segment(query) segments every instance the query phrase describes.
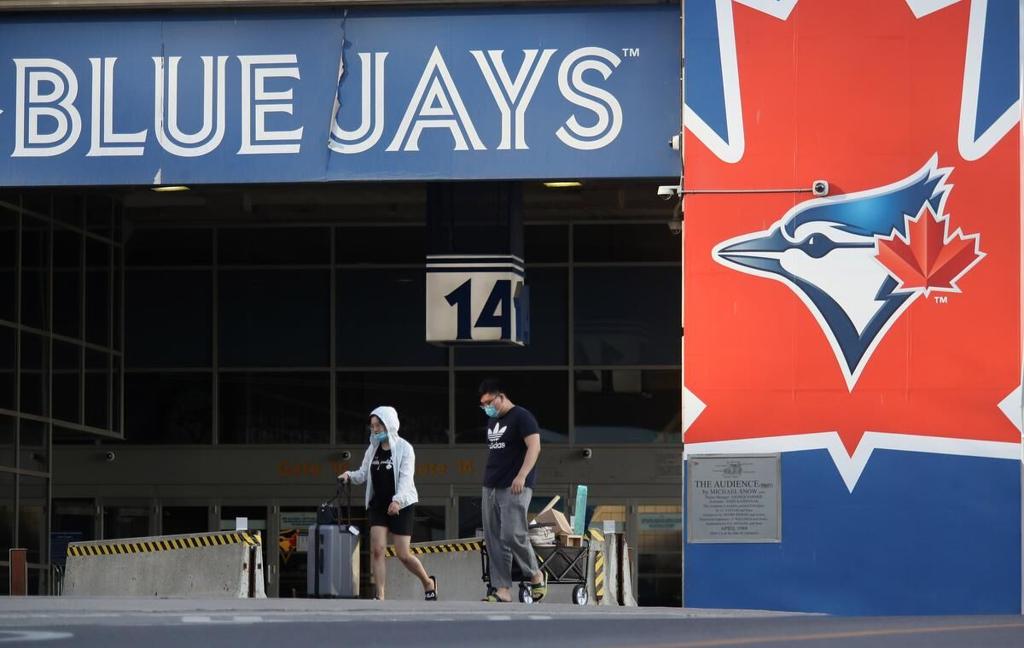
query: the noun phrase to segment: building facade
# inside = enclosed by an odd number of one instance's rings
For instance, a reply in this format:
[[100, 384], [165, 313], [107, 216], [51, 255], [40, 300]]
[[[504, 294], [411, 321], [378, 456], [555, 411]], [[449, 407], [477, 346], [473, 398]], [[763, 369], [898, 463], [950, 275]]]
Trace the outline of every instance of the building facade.
[[[534, 502], [538, 508], [555, 495], [573, 502], [576, 484], [589, 486], [588, 519], [619, 521], [638, 552], [635, 569], [641, 603], [681, 603], [681, 246], [674, 203], [657, 197], [658, 186], [679, 184], [679, 152], [666, 144], [679, 131], [679, 5], [364, 10], [277, 5], [268, 11], [4, 14], [4, 61], [12, 70], [3, 107], [13, 123], [3, 132], [2, 205], [11, 248], [9, 317], [0, 322], [10, 333], [10, 461], [5, 546], [30, 546], [31, 591], [53, 592], [63, 544], [70, 540], [129, 537], [234, 528], [237, 516], [267, 536], [268, 594], [305, 595], [305, 528], [320, 501], [335, 495], [335, 476], [363, 455], [368, 411], [383, 403], [399, 409], [403, 435], [417, 448], [419, 503], [414, 541], [476, 535], [486, 446], [475, 387], [487, 376], [503, 378], [511, 398], [537, 414], [544, 446]], [[427, 214], [439, 189], [453, 196], [514, 194], [530, 296], [529, 345], [427, 344], [425, 256], [436, 231]], [[457, 235], [472, 245], [492, 235], [470, 207], [457, 209]], [[38, 47], [40, 33], [71, 35], [66, 46]], [[102, 41], [112, 27], [126, 36], [116, 47]]]

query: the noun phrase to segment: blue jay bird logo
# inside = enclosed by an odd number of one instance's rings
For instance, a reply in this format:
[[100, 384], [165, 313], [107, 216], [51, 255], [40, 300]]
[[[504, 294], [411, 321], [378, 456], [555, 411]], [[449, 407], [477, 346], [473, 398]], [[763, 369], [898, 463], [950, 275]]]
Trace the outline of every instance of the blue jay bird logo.
[[860, 192], [810, 200], [795, 206], [767, 230], [745, 234], [720, 243], [711, 251], [715, 261], [731, 269], [784, 283], [803, 301], [820, 325], [835, 354], [844, 375], [848, 389], [852, 391], [873, 351], [899, 316], [921, 295], [931, 288], [903, 287], [901, 279], [877, 259], [879, 240], [909, 240], [910, 226], [933, 214], [937, 223], [945, 222], [943, 208], [952, 186], [945, 183], [953, 168], [939, 168], [936, 154], [921, 169], [894, 184]]

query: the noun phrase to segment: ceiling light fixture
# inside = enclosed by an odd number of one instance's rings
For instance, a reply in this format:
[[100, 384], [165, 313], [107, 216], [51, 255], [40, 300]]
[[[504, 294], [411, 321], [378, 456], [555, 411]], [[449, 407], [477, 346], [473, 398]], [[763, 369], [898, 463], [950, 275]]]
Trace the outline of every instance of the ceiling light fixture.
[[161, 186], [153, 187], [151, 191], [158, 192], [176, 192], [187, 191], [191, 189], [187, 186], [179, 185], [169, 185], [167, 186]]

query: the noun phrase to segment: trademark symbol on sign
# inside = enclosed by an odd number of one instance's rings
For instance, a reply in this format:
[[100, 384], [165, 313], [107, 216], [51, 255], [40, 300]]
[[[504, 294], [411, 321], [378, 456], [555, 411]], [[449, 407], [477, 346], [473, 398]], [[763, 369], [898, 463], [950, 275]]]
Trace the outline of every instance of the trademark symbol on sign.
[[622, 54], [624, 58], [640, 58], [640, 48], [635, 48], [625, 47], [621, 48]]
[[939, 295], [934, 297], [934, 300], [936, 304], [947, 304], [948, 302], [948, 297], [946, 296]]

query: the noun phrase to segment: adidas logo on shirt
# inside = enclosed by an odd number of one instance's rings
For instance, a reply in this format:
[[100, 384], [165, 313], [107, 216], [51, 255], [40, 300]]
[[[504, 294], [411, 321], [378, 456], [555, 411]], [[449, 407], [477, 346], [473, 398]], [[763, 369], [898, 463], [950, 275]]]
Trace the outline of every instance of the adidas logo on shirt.
[[507, 425], [502, 427], [499, 422], [496, 421], [494, 427], [487, 430], [487, 436], [489, 444], [489, 449], [493, 450], [497, 449], [501, 449], [505, 447], [505, 443], [500, 441], [507, 429]]

